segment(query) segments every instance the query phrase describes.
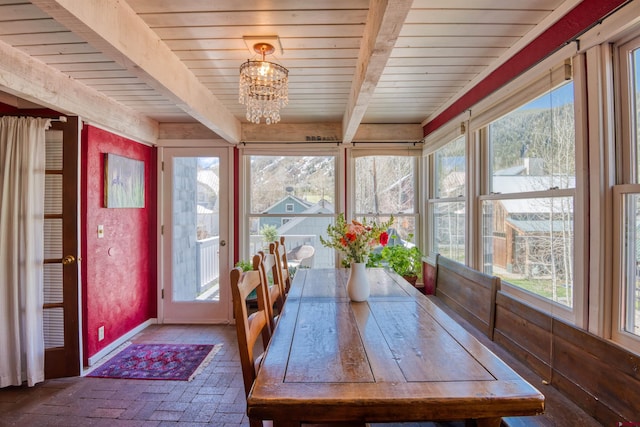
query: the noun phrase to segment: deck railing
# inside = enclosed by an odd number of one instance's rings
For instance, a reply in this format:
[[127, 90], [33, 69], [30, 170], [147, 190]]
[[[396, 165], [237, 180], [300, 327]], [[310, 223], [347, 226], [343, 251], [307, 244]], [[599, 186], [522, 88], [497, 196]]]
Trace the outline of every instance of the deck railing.
[[217, 236], [196, 241], [196, 264], [197, 278], [198, 294], [206, 290], [218, 282], [220, 273], [219, 262], [219, 244], [220, 238]]

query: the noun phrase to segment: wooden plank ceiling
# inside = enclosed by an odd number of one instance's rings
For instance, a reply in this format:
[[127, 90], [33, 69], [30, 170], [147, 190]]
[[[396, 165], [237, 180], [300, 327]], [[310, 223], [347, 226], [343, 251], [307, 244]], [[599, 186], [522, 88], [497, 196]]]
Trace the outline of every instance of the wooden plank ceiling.
[[[251, 1], [225, 0], [0, 0], [0, 88], [13, 96], [70, 114], [77, 114], [116, 131], [127, 131], [140, 140], [154, 143], [163, 124], [198, 122], [232, 144], [257, 138], [256, 127], [273, 136], [283, 129], [299, 128], [302, 134], [315, 135], [314, 129], [332, 129], [334, 139], [351, 142], [370, 125], [388, 125], [375, 127], [383, 139], [420, 140], [422, 125], [577, 4], [578, 0], [389, 0], [273, 0]], [[282, 49], [268, 59], [289, 68], [289, 105], [281, 110], [282, 121], [277, 125], [251, 125], [245, 119], [245, 107], [238, 103], [238, 69], [243, 62], [254, 57], [244, 41], [243, 36], [277, 36]]]

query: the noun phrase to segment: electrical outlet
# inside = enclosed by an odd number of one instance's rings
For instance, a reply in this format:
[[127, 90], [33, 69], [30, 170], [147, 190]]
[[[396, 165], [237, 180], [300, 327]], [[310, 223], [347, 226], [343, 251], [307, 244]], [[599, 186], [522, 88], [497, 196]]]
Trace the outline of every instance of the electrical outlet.
[[98, 341], [100, 341], [104, 340], [104, 326], [102, 326], [98, 328]]

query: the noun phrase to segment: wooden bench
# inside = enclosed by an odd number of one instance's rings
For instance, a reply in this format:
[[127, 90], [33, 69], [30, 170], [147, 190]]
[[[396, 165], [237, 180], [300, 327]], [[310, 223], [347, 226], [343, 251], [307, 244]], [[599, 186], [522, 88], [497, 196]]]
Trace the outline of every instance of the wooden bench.
[[495, 314], [495, 296], [500, 284], [500, 278], [482, 273], [470, 268], [465, 265], [438, 255], [436, 265], [436, 280], [435, 295], [459, 315], [492, 340], [493, 335]]
[[497, 344], [506, 350], [547, 383], [577, 405], [588, 415], [604, 425], [614, 426], [621, 422], [633, 422], [640, 423], [640, 357], [610, 342], [531, 307], [506, 293], [498, 291], [496, 299], [496, 314], [494, 339]]
[[637, 356], [587, 332], [554, 318], [514, 298], [500, 290], [501, 283], [498, 278], [476, 271], [463, 264], [438, 256], [435, 268], [435, 293], [430, 297], [483, 343], [502, 358], [517, 372], [540, 390], [546, 397], [545, 414], [533, 417], [511, 417], [503, 419], [503, 426], [585, 426], [614, 425], [618, 422], [640, 422], [640, 360]]

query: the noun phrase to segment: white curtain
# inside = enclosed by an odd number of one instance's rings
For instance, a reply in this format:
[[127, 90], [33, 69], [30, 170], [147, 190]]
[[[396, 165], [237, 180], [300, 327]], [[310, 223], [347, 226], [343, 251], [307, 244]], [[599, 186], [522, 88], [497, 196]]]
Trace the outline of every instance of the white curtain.
[[15, 117], [0, 117], [0, 386], [21, 385], [25, 380], [30, 387], [44, 380], [43, 287], [43, 271], [44, 249], [43, 241], [45, 158], [45, 130], [49, 127], [50, 119]]

